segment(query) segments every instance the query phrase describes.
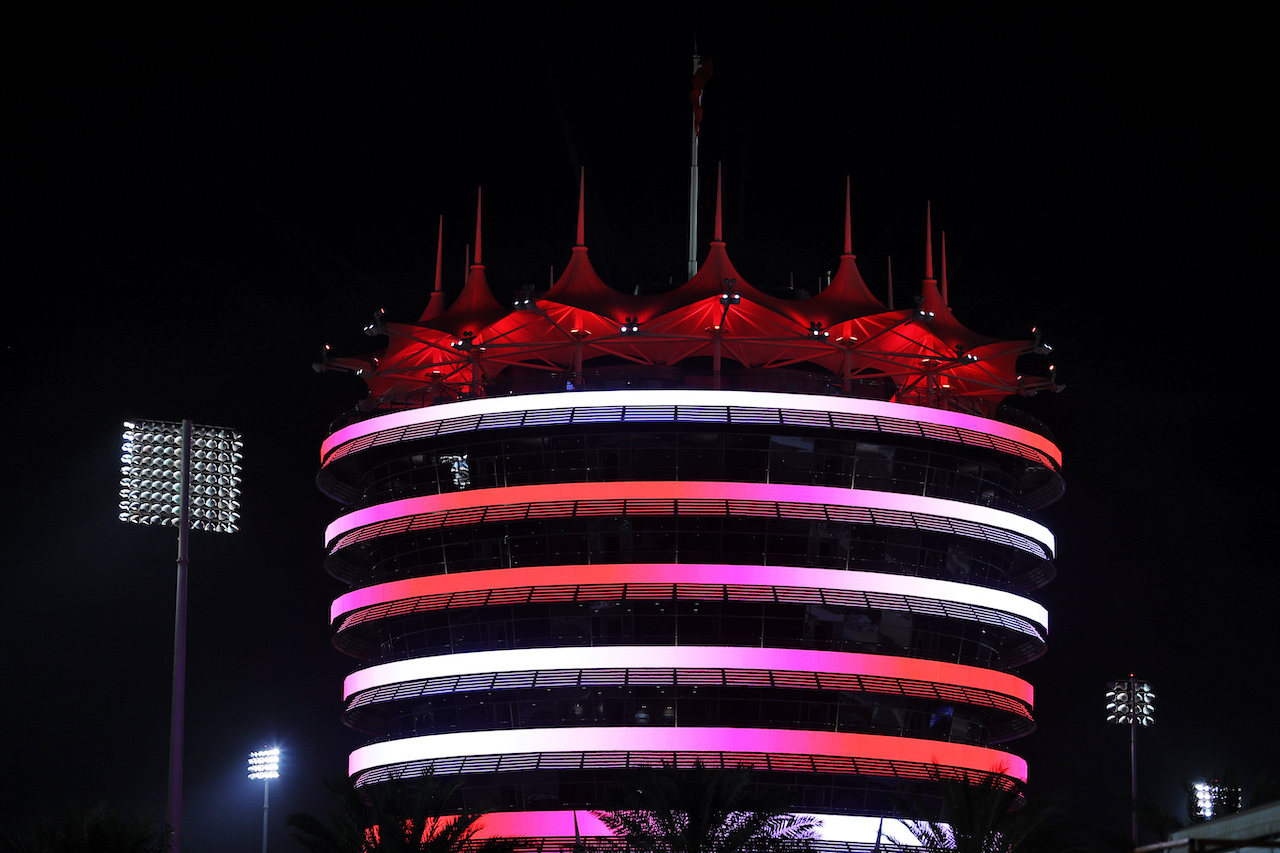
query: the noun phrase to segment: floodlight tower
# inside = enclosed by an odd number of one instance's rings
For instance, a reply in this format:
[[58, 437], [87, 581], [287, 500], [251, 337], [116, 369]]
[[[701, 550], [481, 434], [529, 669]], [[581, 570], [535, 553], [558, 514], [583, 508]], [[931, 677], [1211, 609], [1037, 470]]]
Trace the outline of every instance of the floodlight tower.
[[1139, 726], [1151, 726], [1154, 722], [1153, 716], [1155, 695], [1148, 683], [1134, 679], [1132, 672], [1127, 680], [1109, 682], [1107, 692], [1107, 722], [1131, 726], [1131, 797], [1133, 807], [1131, 811], [1131, 828], [1134, 847], [1138, 845], [1137, 822], [1136, 731]]
[[263, 828], [263, 853], [267, 852], [267, 840], [269, 797], [269, 783], [271, 779], [279, 778], [279, 769], [280, 749], [265, 747], [262, 750], [251, 752], [248, 761], [248, 779], [264, 781]]
[[189, 532], [193, 529], [230, 533], [238, 530], [242, 436], [227, 428], [194, 425], [189, 419], [181, 422], [125, 421], [123, 437], [119, 519], [130, 523], [178, 527], [177, 580], [167, 819], [172, 833], [172, 853], [180, 853], [181, 841], [183, 724], [185, 700], [185, 663], [188, 553]]

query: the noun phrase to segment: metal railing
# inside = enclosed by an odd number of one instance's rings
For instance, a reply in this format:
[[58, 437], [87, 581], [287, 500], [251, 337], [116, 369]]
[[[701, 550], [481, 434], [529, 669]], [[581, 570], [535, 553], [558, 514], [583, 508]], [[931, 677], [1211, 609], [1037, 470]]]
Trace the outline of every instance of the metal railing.
[[508, 372], [484, 384], [481, 394], [457, 395], [431, 389], [394, 396], [366, 399], [330, 424], [330, 431], [392, 411], [421, 408], [468, 399], [516, 396], [589, 390], [660, 389], [733, 390], [850, 397], [900, 403], [973, 415], [1019, 426], [1056, 442], [1052, 433], [1042, 422], [1025, 412], [986, 400], [931, 389], [899, 388], [885, 377], [854, 377], [849, 380], [847, 392], [843, 378], [831, 374], [811, 373], [778, 368], [723, 371], [718, 380], [712, 372], [648, 365], [583, 370], [579, 382], [572, 372], [560, 371], [537, 372], [533, 371]]

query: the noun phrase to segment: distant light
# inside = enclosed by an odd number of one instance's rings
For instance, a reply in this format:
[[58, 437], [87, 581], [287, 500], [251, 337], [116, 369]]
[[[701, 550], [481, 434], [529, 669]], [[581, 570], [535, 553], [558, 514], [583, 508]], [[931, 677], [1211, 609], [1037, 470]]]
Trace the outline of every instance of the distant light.
[[1204, 782], [1198, 782], [1194, 784], [1194, 790], [1197, 806], [1200, 813], [1205, 819], [1212, 819], [1214, 812], [1213, 804], [1214, 794], [1214, 786]]
[[[182, 423], [147, 421], [126, 421], [123, 436], [119, 519], [131, 523], [177, 527], [181, 523], [182, 461]], [[229, 429], [209, 426], [192, 426], [189, 480], [189, 519], [191, 529], [231, 533], [238, 530], [241, 464], [243, 444], [241, 435]]]
[[253, 780], [262, 780], [279, 778], [279, 762], [281, 751], [277, 748], [251, 752], [248, 761], [248, 779]]

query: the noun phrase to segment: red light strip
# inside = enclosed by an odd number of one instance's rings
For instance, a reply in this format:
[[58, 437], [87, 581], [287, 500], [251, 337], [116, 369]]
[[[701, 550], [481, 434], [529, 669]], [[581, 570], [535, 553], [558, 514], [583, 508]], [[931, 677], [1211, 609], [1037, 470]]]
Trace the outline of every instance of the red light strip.
[[[593, 839], [613, 837], [613, 833], [590, 810], [491, 812], [483, 816], [473, 837], [477, 839], [494, 838], [553, 838], [571, 840], [575, 838]], [[896, 837], [904, 839], [912, 837], [899, 820], [868, 816], [839, 815], [804, 813], [818, 820], [817, 838], [828, 841], [861, 842], [875, 843], [883, 835], [883, 840]]]
[[679, 646], [607, 646], [503, 650], [443, 655], [379, 664], [350, 674], [344, 681], [344, 699], [363, 691], [408, 681], [476, 674], [546, 670], [727, 669], [756, 670], [771, 673], [825, 673], [899, 679], [982, 690], [1013, 697], [1029, 706], [1033, 705], [1033, 687], [1026, 681], [1001, 671], [937, 661], [885, 655], [780, 648]]
[[[485, 428], [484, 417], [508, 414], [557, 413], [563, 423], [697, 420], [701, 422], [728, 422], [733, 419], [729, 409], [740, 410], [745, 417], [757, 422], [763, 416], [777, 424], [786, 423], [788, 412], [818, 413], [834, 417], [833, 426], [844, 420], [851, 429], [902, 432], [902, 425], [916, 425], [916, 432], [932, 439], [989, 447], [1061, 466], [1061, 452], [1050, 440], [1034, 432], [1005, 423], [973, 415], [906, 404], [854, 398], [762, 392], [669, 389], [654, 390], [583, 391], [463, 401], [389, 413], [346, 426], [329, 436], [321, 446], [321, 466], [350, 452], [356, 452], [367, 447], [427, 436]], [[627, 408], [647, 409], [641, 417], [627, 418]], [[697, 415], [681, 419], [679, 408], [697, 410]], [[494, 426], [512, 426], [510, 419], [498, 418]]]
[[777, 729], [626, 726], [489, 730], [414, 737], [367, 745], [350, 753], [348, 774], [353, 777], [374, 770], [382, 771], [357, 779], [357, 785], [388, 774], [409, 778], [436, 769], [446, 773], [499, 772], [554, 766], [567, 769], [659, 765], [674, 759], [678, 765], [689, 765], [696, 759], [711, 767], [744, 764], [762, 769], [785, 769], [870, 775], [929, 778], [935, 767], [948, 774], [997, 772], [1025, 782], [1028, 774], [1025, 759], [1003, 751], [957, 743], [881, 735]]
[[[952, 533], [986, 539], [974, 526], [990, 527], [1041, 544], [1051, 557], [1055, 547], [1054, 535], [1046, 527], [1026, 517], [982, 506], [931, 497], [825, 486], [693, 481], [634, 481], [628, 482], [553, 483], [461, 491], [400, 499], [356, 510], [339, 517], [326, 528], [325, 541], [330, 552], [363, 539], [430, 527], [470, 524], [487, 519], [583, 515], [628, 514], [639, 515], [718, 514], [813, 518], [814, 512], [839, 515], [853, 511], [849, 521], [914, 527], [929, 518], [951, 521]], [[350, 536], [357, 531], [368, 535]]]
[[[764, 590], [777, 589], [859, 592], [869, 596], [913, 598], [945, 605], [961, 604], [1013, 614], [1047, 630], [1048, 616], [1046, 609], [1030, 599], [1007, 592], [957, 582], [881, 573], [782, 566], [757, 566], [714, 564], [657, 564], [643, 563], [552, 566], [488, 570], [412, 578], [353, 590], [337, 598], [331, 606], [331, 622], [337, 622], [342, 615], [379, 608], [378, 612], [345, 621], [339, 630], [372, 618], [413, 610], [447, 606], [452, 596], [488, 591], [537, 589], [539, 600], [568, 600], [576, 598], [629, 597], [625, 587], [636, 584], [671, 586], [671, 597], [681, 597], [679, 586], [715, 587], [698, 596], [691, 590], [688, 597], [758, 600]], [[885, 609], [906, 609], [907, 601], [883, 601]]]

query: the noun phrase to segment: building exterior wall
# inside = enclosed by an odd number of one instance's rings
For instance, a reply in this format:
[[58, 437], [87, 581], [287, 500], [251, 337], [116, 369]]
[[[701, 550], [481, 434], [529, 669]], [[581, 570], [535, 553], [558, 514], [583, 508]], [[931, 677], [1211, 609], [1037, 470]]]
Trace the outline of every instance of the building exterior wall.
[[[904, 793], [927, 802], [931, 775], [997, 772], [1025, 780], [1026, 763], [1004, 745], [1032, 729], [1033, 688], [1013, 671], [1043, 654], [1048, 619], [1030, 594], [1053, 577], [1054, 538], [1033, 513], [1061, 494], [1060, 453], [1043, 428], [949, 410], [839, 394], [682, 388], [678, 370], [647, 388], [640, 371], [614, 373], [611, 387], [461, 400], [364, 414], [339, 428], [323, 444], [320, 487], [347, 507], [326, 531], [327, 571], [351, 587], [331, 608], [336, 646], [360, 662], [345, 684], [345, 722], [370, 738], [351, 755], [349, 773], [358, 786], [433, 773], [461, 777], [467, 805], [500, 811], [507, 833], [568, 836], [566, 815], [596, 807], [626, 768], [662, 764], [755, 767], [760, 785], [787, 787], [798, 812], [873, 818], [900, 810]], [[789, 371], [777, 368], [778, 386], [786, 388]]]

